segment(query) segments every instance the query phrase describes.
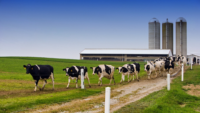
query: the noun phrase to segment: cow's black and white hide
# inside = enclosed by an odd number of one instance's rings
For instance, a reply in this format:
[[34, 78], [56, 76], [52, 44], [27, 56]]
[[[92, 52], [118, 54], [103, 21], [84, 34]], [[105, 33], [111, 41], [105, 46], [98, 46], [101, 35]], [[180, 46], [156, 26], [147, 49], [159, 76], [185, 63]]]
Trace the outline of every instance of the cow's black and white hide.
[[140, 64], [138, 63], [132, 63], [134, 64], [130, 64], [128, 67], [128, 71], [129, 69], [130, 73], [133, 73], [133, 81], [134, 79], [134, 75], [136, 75], [137, 77], [138, 82], [139, 81], [138, 77], [139, 76], [140, 68]]
[[89, 87], [91, 87], [89, 78], [88, 73], [87, 67], [83, 66], [71, 66], [73, 67], [68, 67], [62, 70], [66, 72], [66, 76], [68, 76], [68, 84], [66, 88], [68, 88], [70, 83], [70, 79], [71, 80], [75, 79], [76, 81], [76, 88], [78, 88], [78, 79], [81, 79], [81, 69], [85, 70], [84, 71], [84, 79], [87, 79], [88, 81]]
[[93, 74], [92, 72], [93, 76], [95, 73], [98, 75], [99, 79], [98, 84], [101, 85], [102, 85], [102, 78], [104, 77], [108, 79], [110, 79], [110, 81], [109, 86], [111, 84], [112, 80], [114, 80], [114, 84], [115, 84], [114, 75], [114, 68], [115, 70], [114, 66], [110, 65], [106, 65], [102, 64], [103, 65], [99, 65], [96, 67], [89, 67], [93, 70]]
[[[187, 65], [187, 58], [185, 56], [181, 55], [182, 56], [178, 55], [177, 59], [177, 63], [179, 67], [180, 67], [182, 63], [185, 65]], [[173, 60], [173, 62], [174, 62], [174, 61]]]
[[128, 68], [128, 66], [132, 65], [130, 64], [125, 64], [121, 67], [116, 68], [119, 72], [120, 73], [122, 74], [120, 83], [125, 80], [125, 77], [127, 74], [128, 80], [129, 83], [129, 76], [133, 76], [134, 74], [134, 72], [130, 72]]
[[153, 64], [155, 64], [155, 67], [156, 71], [159, 71], [159, 74], [163, 74], [160, 72], [165, 71], [164, 65], [165, 67], [165, 61], [157, 61]]
[[156, 71], [155, 64], [151, 62], [147, 61], [147, 64], [143, 67], [146, 69], [143, 69], [147, 72], [148, 76], [148, 79], [151, 79], [151, 74], [155, 73], [157, 78], [157, 72]]
[[[37, 87], [41, 90], [43, 90], [47, 82], [47, 79], [51, 78], [53, 86], [53, 90], [54, 88], [54, 80], [53, 67], [49, 65], [35, 65], [31, 66], [31, 64], [27, 64], [29, 65], [24, 65], [22, 66], [26, 69], [26, 73], [28, 74], [30, 73], [35, 81], [35, 87], [34, 91], [38, 90], [37, 89]], [[43, 80], [44, 82], [43, 86], [41, 89], [38, 85], [39, 80]]]
[[155, 58], [154, 62], [159, 61], [163, 61], [167, 59], [162, 57], [161, 57], [156, 59]]
[[174, 69], [174, 62], [171, 60], [165, 60], [165, 72], [166, 70], [169, 74], [170, 73], [170, 69]]

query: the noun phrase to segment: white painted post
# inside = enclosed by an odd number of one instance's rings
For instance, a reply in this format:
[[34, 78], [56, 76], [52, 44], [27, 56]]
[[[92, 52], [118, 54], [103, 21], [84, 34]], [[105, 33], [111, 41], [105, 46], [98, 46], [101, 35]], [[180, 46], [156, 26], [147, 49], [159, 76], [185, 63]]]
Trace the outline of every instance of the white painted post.
[[170, 90], [170, 74], [167, 74], [167, 90]]
[[182, 62], [182, 72], [181, 81], [183, 81], [184, 77], [184, 66]]
[[81, 69], [81, 89], [84, 89], [84, 69]]
[[105, 90], [105, 112], [103, 113], [110, 113], [110, 94], [111, 88], [110, 87], [106, 87]]
[[192, 56], [191, 59], [191, 70], [192, 68], [193, 61], [192, 63]]

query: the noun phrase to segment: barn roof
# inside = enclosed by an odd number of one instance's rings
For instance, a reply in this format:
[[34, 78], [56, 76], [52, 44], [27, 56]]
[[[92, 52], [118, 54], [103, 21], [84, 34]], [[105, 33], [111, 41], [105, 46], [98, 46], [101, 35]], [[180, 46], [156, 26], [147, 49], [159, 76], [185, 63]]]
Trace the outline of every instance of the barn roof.
[[148, 55], [167, 55], [172, 56], [171, 50], [169, 49], [85, 49], [79, 54], [133, 54]]

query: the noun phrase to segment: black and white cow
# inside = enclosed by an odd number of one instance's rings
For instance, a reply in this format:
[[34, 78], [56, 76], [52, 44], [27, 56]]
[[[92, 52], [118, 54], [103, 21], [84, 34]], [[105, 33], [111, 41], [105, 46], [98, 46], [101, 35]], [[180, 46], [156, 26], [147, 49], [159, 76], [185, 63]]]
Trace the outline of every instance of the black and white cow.
[[83, 66], [82, 67], [80, 66], [71, 66], [73, 67], [68, 67], [62, 70], [65, 71], [66, 71], [66, 76], [70, 76], [68, 78], [68, 84], [66, 88], [68, 88], [70, 83], [71, 78], [72, 80], [75, 79], [76, 79], [76, 88], [78, 88], [78, 79], [81, 79], [81, 69], [85, 70], [84, 71], [84, 79], [87, 79], [88, 81], [89, 87], [91, 87], [89, 78], [87, 70], [87, 67]]
[[140, 64], [138, 63], [132, 63], [134, 64], [130, 64], [128, 67], [128, 71], [129, 69], [130, 73], [133, 73], [133, 81], [134, 79], [134, 73], [137, 77], [138, 82], [139, 81], [138, 77], [140, 70]]
[[[54, 88], [54, 80], [53, 67], [49, 65], [35, 65], [31, 66], [31, 64], [27, 64], [29, 65], [24, 65], [22, 66], [26, 69], [26, 73], [28, 74], [30, 73], [35, 81], [35, 87], [34, 91], [38, 90], [37, 89], [37, 87], [41, 90], [43, 90], [47, 82], [46, 80], [50, 78], [51, 78], [53, 86], [53, 90]], [[39, 80], [44, 80], [44, 83], [42, 88], [41, 89], [38, 85]]]
[[120, 72], [118, 73], [122, 73], [121, 79], [120, 83], [125, 80], [125, 76], [128, 75], [128, 83], [129, 81], [129, 76], [133, 76], [134, 74], [134, 72], [130, 72], [128, 68], [128, 66], [132, 65], [130, 64], [125, 64], [121, 67], [115, 68]]
[[177, 60], [179, 66], [181, 66], [182, 62], [184, 65], [187, 65], [187, 58], [185, 56], [181, 55], [182, 56], [178, 55]]
[[102, 78], [104, 77], [108, 79], [110, 79], [110, 81], [109, 86], [111, 84], [112, 80], [114, 80], [114, 84], [115, 84], [114, 75], [114, 68], [115, 70], [114, 66], [110, 65], [101, 64], [103, 65], [99, 65], [96, 67], [90, 67], [93, 71], [93, 75], [96, 73], [98, 75], [99, 79], [98, 84], [101, 85], [102, 85]]
[[160, 72], [165, 70], [164, 65], [165, 67], [165, 61], [156, 61], [155, 63], [154, 61], [156, 71], [159, 70], [159, 74], [160, 74], [162, 73]]
[[146, 69], [144, 69], [148, 74], [149, 72], [148, 77], [148, 79], [151, 79], [151, 76], [150, 75], [154, 72], [156, 75], [157, 78], [157, 72], [156, 71], [155, 64], [152, 62], [147, 61], [147, 64], [143, 67]]
[[170, 59], [171, 60], [168, 59], [166, 60], [165, 61], [165, 71], [168, 71], [169, 74], [170, 69], [174, 69], [174, 62]]

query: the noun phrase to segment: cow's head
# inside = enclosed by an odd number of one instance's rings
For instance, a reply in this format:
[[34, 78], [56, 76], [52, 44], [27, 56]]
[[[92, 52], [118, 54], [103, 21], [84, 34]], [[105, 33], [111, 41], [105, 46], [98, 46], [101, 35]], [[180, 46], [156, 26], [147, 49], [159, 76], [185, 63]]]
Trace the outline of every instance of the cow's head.
[[115, 68], [117, 69], [120, 74], [121, 72], [122, 67], [117, 67], [119, 68]]
[[126, 73], [127, 71], [128, 73], [128, 69], [124, 67], [123, 66], [120, 70], [120, 72]]
[[96, 74], [101, 73], [102, 73], [102, 71], [100, 67], [98, 66], [96, 67], [90, 67], [93, 71], [92, 75], [93, 73], [93, 76], [96, 72]]
[[24, 69], [26, 69], [26, 74], [29, 74], [32, 69], [33, 71], [33, 66], [30, 65], [32, 64], [26, 64], [28, 65], [23, 65]]
[[66, 76], [70, 75], [68, 73], [69, 68], [68, 67], [62, 70], [66, 72]]
[[150, 70], [150, 65], [148, 64], [146, 64], [144, 68], [146, 68], [143, 70], [148, 71]]

